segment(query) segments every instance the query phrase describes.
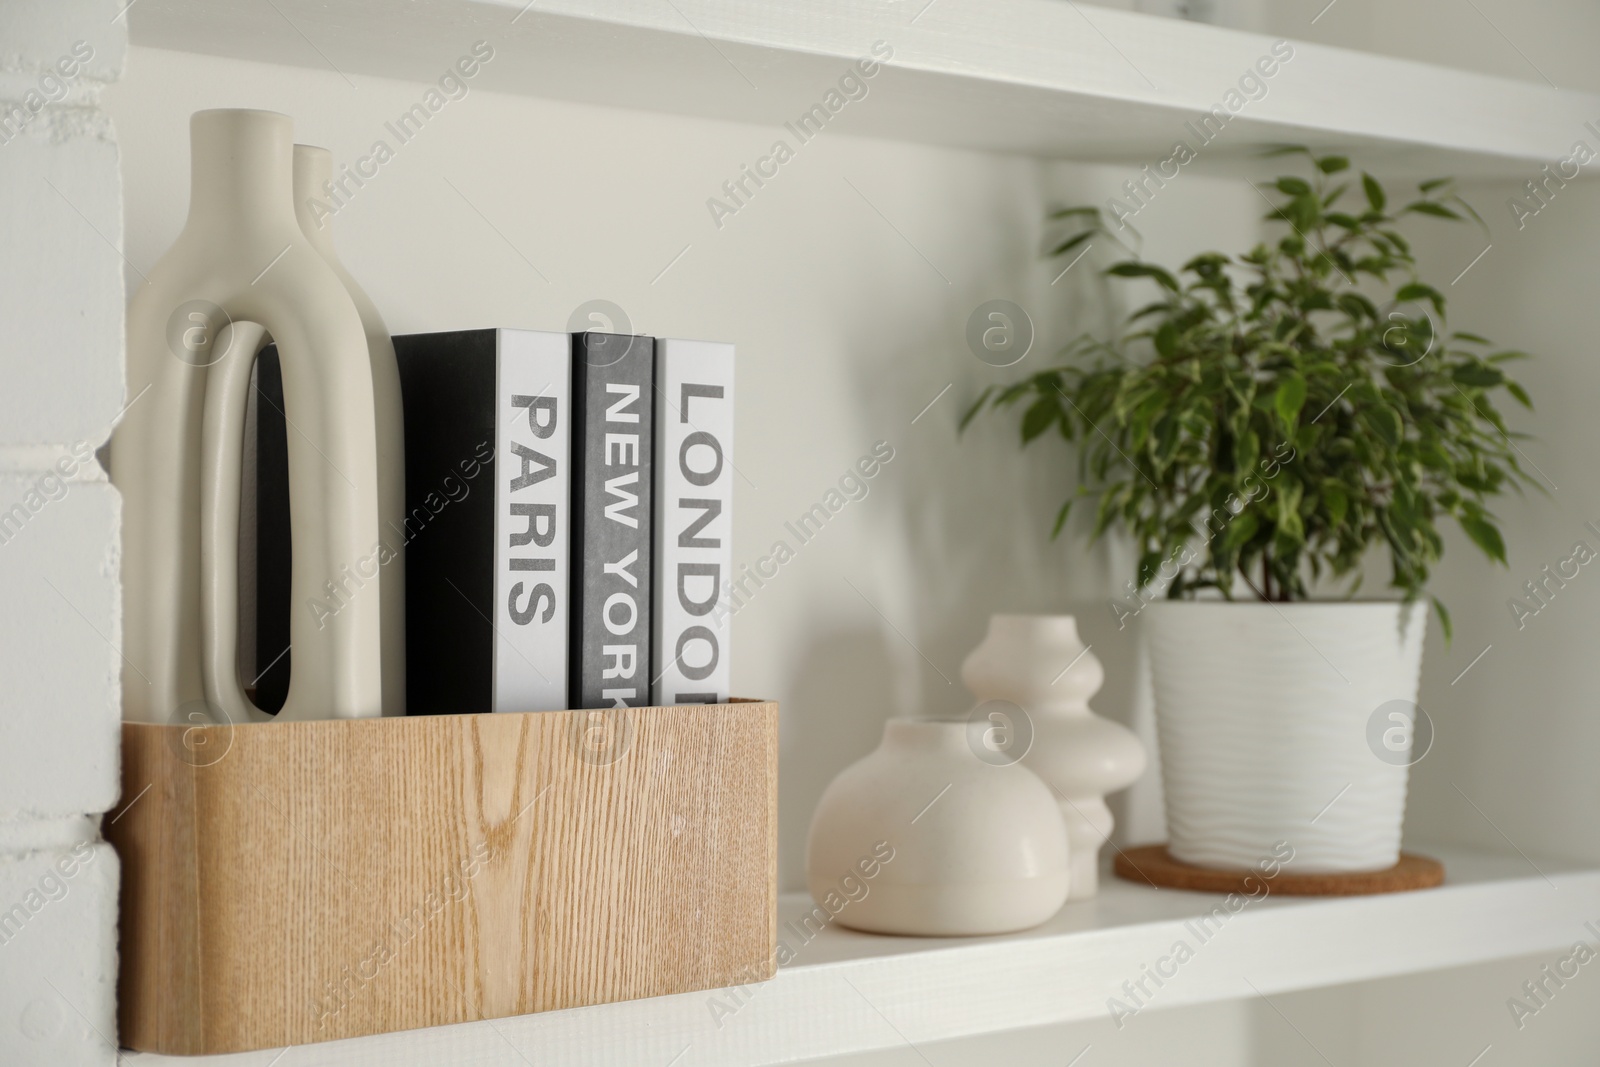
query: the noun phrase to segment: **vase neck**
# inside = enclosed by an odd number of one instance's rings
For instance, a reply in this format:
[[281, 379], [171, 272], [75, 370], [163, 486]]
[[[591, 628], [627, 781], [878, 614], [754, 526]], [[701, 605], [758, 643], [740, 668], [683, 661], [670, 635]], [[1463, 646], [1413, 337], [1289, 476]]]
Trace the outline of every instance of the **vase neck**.
[[331, 260], [338, 259], [331, 240], [331, 228], [326, 217], [318, 217], [312, 205], [324, 196], [323, 185], [332, 180], [332, 155], [326, 148], [297, 144], [293, 146], [293, 192], [294, 208], [300, 228], [315, 249], [325, 258]]
[[1032, 615], [998, 614], [991, 616], [989, 624], [989, 636], [998, 640], [1019, 642], [1029, 645], [1081, 645], [1074, 615]]
[[191, 184], [188, 226], [216, 227], [226, 231], [255, 227], [294, 226], [292, 120], [287, 116], [271, 112], [240, 109], [221, 109], [196, 112], [191, 119]]
[[928, 751], [968, 751], [966, 725], [963, 720], [928, 720], [905, 718], [893, 718], [885, 723], [883, 745], [894, 749]]

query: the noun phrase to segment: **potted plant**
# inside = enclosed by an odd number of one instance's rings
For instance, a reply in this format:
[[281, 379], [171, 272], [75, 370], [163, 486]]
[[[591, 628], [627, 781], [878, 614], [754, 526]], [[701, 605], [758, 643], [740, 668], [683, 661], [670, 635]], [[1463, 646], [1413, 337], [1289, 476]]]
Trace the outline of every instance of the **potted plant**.
[[[1505, 546], [1487, 502], [1508, 489], [1536, 484], [1491, 397], [1502, 389], [1526, 407], [1530, 398], [1503, 370], [1521, 351], [1498, 351], [1476, 334], [1444, 333], [1445, 295], [1421, 280], [1400, 224], [1412, 216], [1477, 219], [1447, 178], [1420, 183], [1417, 198], [1396, 209], [1372, 176], [1349, 181], [1349, 160], [1290, 148], [1308, 159], [1310, 175], [1279, 178], [1281, 200], [1267, 217], [1287, 232], [1241, 256], [1202, 253], [1174, 272], [1134, 258], [1110, 266], [1112, 277], [1153, 280], [1161, 298], [1131, 315], [1129, 334], [1108, 343], [1084, 337], [1066, 348], [1067, 364], [980, 394], [962, 424], [984, 409], [1020, 407], [1023, 445], [1055, 430], [1078, 451], [1078, 487], [1055, 518], [1057, 536], [1078, 498], [1094, 500], [1093, 539], [1119, 527], [1139, 549], [1130, 599], [1114, 608], [1122, 622], [1142, 613], [1152, 655], [1171, 854], [1180, 861], [1215, 867], [1250, 867], [1286, 840], [1300, 872], [1373, 870], [1397, 863], [1424, 630], [1426, 581], [1445, 548], [1438, 526], [1451, 518], [1490, 559], [1505, 564]], [[1363, 563], [1372, 550], [1386, 550], [1392, 567], [1389, 600], [1354, 601]], [[1097, 234], [1117, 237], [1090, 206], [1053, 215], [1083, 226], [1052, 253], [1065, 255]], [[1447, 639], [1450, 616], [1432, 599]]]

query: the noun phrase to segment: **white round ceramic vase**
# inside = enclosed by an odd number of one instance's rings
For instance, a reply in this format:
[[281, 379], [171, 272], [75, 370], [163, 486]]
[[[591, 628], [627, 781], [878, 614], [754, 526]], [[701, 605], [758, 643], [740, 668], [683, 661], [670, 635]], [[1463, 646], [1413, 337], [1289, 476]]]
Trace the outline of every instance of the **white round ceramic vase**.
[[1021, 764], [998, 766], [980, 759], [970, 744], [967, 721], [888, 720], [878, 749], [843, 771], [827, 788], [813, 816], [807, 847], [807, 881], [812, 897], [839, 925], [877, 933], [936, 936], [994, 934], [1029, 928], [1051, 917], [1066, 900], [1070, 877], [1066, 830], [1049, 788]]

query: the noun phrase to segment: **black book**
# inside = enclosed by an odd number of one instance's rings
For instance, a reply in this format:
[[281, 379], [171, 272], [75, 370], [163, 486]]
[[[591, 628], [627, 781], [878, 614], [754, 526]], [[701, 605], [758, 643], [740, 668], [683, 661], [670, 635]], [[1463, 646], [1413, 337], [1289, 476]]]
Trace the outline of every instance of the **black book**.
[[402, 388], [406, 433], [406, 512], [402, 529], [384, 532], [405, 544], [409, 714], [563, 710], [567, 705], [567, 669], [571, 411], [569, 340], [566, 335], [522, 330], [484, 329], [394, 336]]
[[572, 335], [573, 416], [571, 542], [574, 546], [571, 582], [570, 707], [589, 709], [649, 705], [652, 684], [654, 419], [654, 342], [652, 338], [592, 332]]

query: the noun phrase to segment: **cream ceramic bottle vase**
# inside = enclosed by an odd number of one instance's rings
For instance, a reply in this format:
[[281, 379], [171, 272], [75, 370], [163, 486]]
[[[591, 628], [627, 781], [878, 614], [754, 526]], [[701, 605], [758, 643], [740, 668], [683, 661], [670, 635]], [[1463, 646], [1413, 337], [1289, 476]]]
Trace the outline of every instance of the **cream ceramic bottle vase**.
[[1104, 682], [1104, 669], [1080, 638], [1072, 615], [992, 615], [985, 639], [962, 664], [962, 681], [978, 699], [996, 704], [993, 710], [981, 704], [978, 713], [992, 715], [999, 729], [1027, 734], [1022, 762], [1053, 788], [1067, 827], [1072, 865], [1071, 900], [1097, 894], [1099, 848], [1108, 840], [1115, 822], [1103, 796], [1132, 784], [1146, 770], [1147, 756], [1139, 740], [1124, 726], [1094, 714], [1087, 702]]
[[323, 147], [295, 144], [293, 184], [296, 214], [303, 233], [340, 279], [358, 310], [366, 337], [373, 382], [375, 423], [378, 445], [378, 502], [382, 539], [389, 552], [381, 566], [379, 584], [382, 619], [383, 715], [404, 715], [406, 710], [404, 519], [405, 513], [404, 423], [400, 378], [392, 340], [376, 306], [340, 261], [332, 241], [331, 224], [324, 211], [320, 218], [312, 204], [324, 202], [333, 174], [331, 153]]
[[[383, 465], [403, 462], [380, 451], [378, 404], [390, 400], [374, 380], [373, 356], [360, 312], [339, 274], [304, 234], [294, 212], [292, 123], [288, 117], [263, 111], [215, 110], [192, 116], [191, 205], [184, 229], [130, 302], [127, 327], [129, 407], [113, 439], [112, 474], [123, 496], [124, 714], [129, 720], [167, 722], [202, 701], [216, 713], [264, 718], [244, 701], [236, 663], [238, 476], [250, 365], [268, 339], [278, 345], [283, 374], [288, 451], [293, 565], [290, 630], [293, 664], [290, 691], [277, 720], [373, 717], [402, 695], [385, 693], [383, 589], [379, 581], [351, 582], [385, 554], [380, 525]], [[331, 598], [329, 582], [345, 592]]]

